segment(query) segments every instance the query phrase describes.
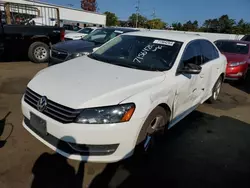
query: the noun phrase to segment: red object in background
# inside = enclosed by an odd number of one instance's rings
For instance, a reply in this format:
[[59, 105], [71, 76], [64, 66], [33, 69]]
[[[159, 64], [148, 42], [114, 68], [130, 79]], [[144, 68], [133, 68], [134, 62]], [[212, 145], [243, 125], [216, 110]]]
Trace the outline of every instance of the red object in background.
[[96, 12], [97, 7], [97, 3], [96, 0], [81, 0], [81, 7], [84, 11], [85, 10], [93, 12]]
[[64, 41], [65, 37], [65, 30], [61, 30], [60, 33], [60, 40], [63, 41]]
[[239, 80], [246, 77], [250, 63], [250, 42], [241, 41], [233, 40], [217, 40], [219, 41], [215, 41], [216, 46], [218, 47], [222, 54], [226, 56], [227, 60], [226, 77], [226, 79]]
[[246, 76], [248, 69], [248, 63], [247, 61], [250, 56], [250, 53], [247, 57], [247, 55], [237, 54], [233, 54], [223, 53], [226, 57], [228, 62], [226, 70], [226, 78], [228, 79], [239, 80], [240, 78], [244, 78]]

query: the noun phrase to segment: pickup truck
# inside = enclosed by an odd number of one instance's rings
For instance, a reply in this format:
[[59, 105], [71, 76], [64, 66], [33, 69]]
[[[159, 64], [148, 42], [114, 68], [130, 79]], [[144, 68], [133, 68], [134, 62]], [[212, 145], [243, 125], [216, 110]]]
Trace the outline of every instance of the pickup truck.
[[[18, 57], [26, 57], [28, 56], [30, 60], [36, 63], [41, 63], [49, 61], [49, 52], [50, 46], [64, 40], [65, 30], [63, 27], [56, 26], [56, 24], [60, 19], [59, 14], [57, 9], [52, 7], [40, 7], [23, 4], [13, 3], [0, 3], [0, 8], [5, 11], [0, 12], [0, 54], [3, 53], [3, 57], [8, 61], [12, 61], [14, 59]], [[48, 17], [45, 13], [49, 11], [56, 13], [52, 20], [52, 16]]]
[[24, 56], [28, 55], [30, 60], [36, 63], [40, 63], [47, 62], [49, 58], [49, 49], [50, 45], [52, 45], [64, 40], [65, 32], [63, 28], [51, 26], [46, 26], [12, 25], [4, 25], [0, 24], [0, 46], [2, 46], [2, 52], [4, 49], [4, 54], [5, 58], [10, 59], [15, 56], [20, 56], [20, 55]]

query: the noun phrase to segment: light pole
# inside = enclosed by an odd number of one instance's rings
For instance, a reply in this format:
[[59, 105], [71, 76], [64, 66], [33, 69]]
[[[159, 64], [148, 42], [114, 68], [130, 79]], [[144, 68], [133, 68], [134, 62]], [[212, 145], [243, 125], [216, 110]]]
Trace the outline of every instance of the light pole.
[[139, 10], [140, 0], [137, 0], [136, 13], [136, 29], [138, 26], [138, 22], [139, 12], [140, 8]]

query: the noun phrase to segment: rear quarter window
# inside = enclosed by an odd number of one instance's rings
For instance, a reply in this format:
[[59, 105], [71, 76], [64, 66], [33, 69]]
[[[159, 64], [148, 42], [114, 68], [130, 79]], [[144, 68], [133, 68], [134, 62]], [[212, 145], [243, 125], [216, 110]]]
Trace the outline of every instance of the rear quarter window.
[[246, 41], [250, 41], [250, 35], [247, 35], [245, 36], [240, 40]]

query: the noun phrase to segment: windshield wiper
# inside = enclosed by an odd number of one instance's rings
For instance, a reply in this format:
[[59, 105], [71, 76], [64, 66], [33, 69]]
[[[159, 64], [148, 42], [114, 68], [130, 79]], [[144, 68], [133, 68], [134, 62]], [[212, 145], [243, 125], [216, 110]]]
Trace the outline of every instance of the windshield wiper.
[[114, 63], [114, 65], [116, 65], [126, 67], [128, 68], [141, 69], [136, 66], [131, 65], [127, 64], [118, 63]]
[[93, 54], [91, 54], [87, 56], [98, 61], [106, 62], [107, 63], [111, 63], [111, 61], [109, 59], [101, 57], [99, 57]]

